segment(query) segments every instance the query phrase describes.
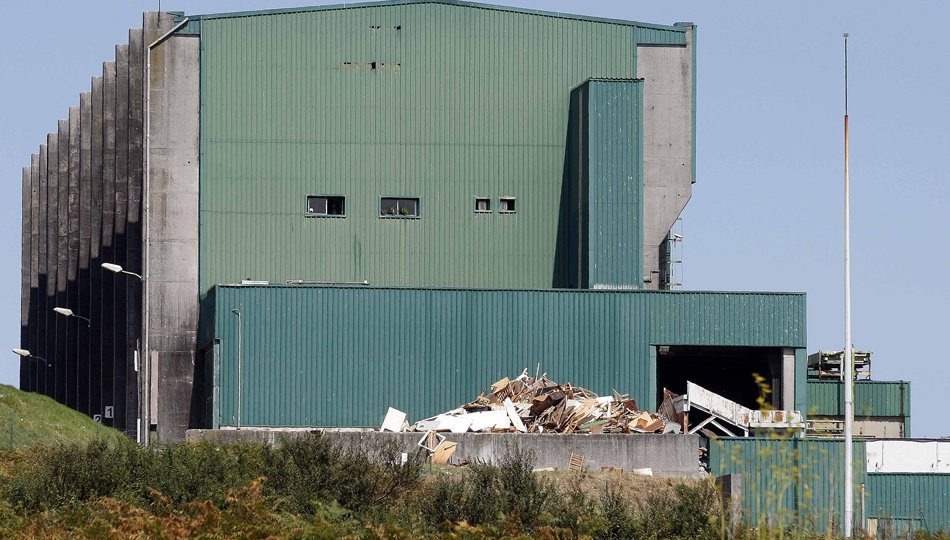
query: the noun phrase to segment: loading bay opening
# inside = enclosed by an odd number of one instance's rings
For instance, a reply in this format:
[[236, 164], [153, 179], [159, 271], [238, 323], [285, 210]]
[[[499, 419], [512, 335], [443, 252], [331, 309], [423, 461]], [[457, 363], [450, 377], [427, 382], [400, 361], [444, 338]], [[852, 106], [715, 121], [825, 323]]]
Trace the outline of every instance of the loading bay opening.
[[788, 386], [784, 385], [783, 369], [790, 380], [794, 379], [794, 365], [793, 354], [790, 369], [787, 350], [775, 347], [680, 346], [661, 345], [656, 347], [657, 398], [662, 401], [664, 388], [679, 394], [686, 394], [686, 384], [688, 380], [753, 410], [762, 408], [757, 401], [764, 389], [756, 381], [755, 375], [759, 375], [771, 391], [765, 398], [767, 403], [778, 409], [792, 408], [793, 396], [783, 396], [783, 385], [788, 393]]

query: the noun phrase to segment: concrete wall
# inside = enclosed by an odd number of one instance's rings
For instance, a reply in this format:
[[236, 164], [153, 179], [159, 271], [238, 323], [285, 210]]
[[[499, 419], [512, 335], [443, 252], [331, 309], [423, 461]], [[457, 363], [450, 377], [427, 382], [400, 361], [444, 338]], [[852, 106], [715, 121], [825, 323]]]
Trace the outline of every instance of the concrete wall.
[[[129, 32], [129, 42], [115, 47], [115, 61], [103, 63], [102, 76], [91, 78], [89, 91], [79, 93], [78, 106], [72, 107], [30, 161], [28, 190], [24, 188], [23, 237], [23, 283], [30, 286], [22, 292], [21, 313], [27, 317], [21, 325], [21, 347], [46, 360], [22, 359], [21, 388], [42, 393], [91, 416], [101, 416], [103, 423], [134, 434], [137, 426], [138, 396], [135, 354], [140, 333], [141, 283], [131, 276], [114, 274], [101, 268], [103, 262], [117, 263], [132, 272], [141, 273], [141, 207], [144, 132], [144, 58], [143, 31], [135, 28]], [[67, 307], [80, 317], [67, 318], [53, 313], [52, 307]]]
[[[148, 332], [148, 417], [160, 440], [180, 440], [187, 428], [202, 422], [203, 408], [194, 413], [193, 398], [194, 363], [198, 321], [198, 198], [199, 106], [199, 36], [176, 35], [154, 45], [150, 52], [150, 78], [148, 88], [148, 111], [147, 186], [145, 206], [145, 242]], [[167, 14], [147, 13], [145, 21], [147, 48], [175, 25], [173, 17]]]
[[[443, 433], [447, 440], [460, 443], [452, 458], [497, 463], [511, 444], [534, 453], [536, 468], [556, 467], [567, 470], [572, 452], [585, 456], [584, 466], [586, 470], [599, 471], [601, 467], [619, 467], [627, 471], [643, 468], [651, 468], [654, 475], [678, 477], [699, 476], [699, 435], [608, 434], [574, 435], [544, 434], [497, 434], [469, 433], [461, 434]], [[392, 440], [405, 452], [414, 452], [419, 448], [417, 444], [425, 435], [421, 433], [394, 433], [371, 431], [352, 431], [326, 430], [324, 434], [347, 448], [371, 451]], [[279, 444], [283, 437], [295, 438], [308, 435], [310, 430], [243, 429], [239, 430], [188, 430], [186, 436], [188, 442], [210, 440], [222, 443], [243, 442], [255, 442]]]
[[644, 276], [649, 279], [643, 287], [647, 289], [662, 289], [667, 270], [661, 262], [660, 249], [673, 225], [690, 198], [693, 178], [693, 43], [695, 28], [687, 27], [687, 46], [639, 45], [637, 51], [637, 76], [644, 79], [643, 129], [644, 135], [644, 210], [643, 223], [644, 245]]

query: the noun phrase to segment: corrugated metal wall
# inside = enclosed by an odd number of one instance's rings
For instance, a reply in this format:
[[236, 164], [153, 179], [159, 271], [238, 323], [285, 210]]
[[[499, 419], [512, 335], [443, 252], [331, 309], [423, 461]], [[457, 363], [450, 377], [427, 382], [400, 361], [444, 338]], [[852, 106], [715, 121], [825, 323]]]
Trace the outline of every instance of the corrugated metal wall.
[[[821, 439], [733, 438], [724, 437], [710, 440], [709, 455], [710, 472], [714, 475], [742, 474], [743, 499], [742, 504], [743, 518], [751, 525], [767, 524], [774, 526], [797, 525], [815, 531], [825, 531], [832, 527], [839, 532], [843, 503], [842, 481], [844, 476], [843, 458], [844, 444], [842, 440]], [[860, 494], [860, 484], [865, 483], [865, 446], [863, 441], [854, 441], [854, 472], [855, 494]], [[860, 501], [856, 498], [855, 515], [860, 516]]]
[[[569, 90], [589, 77], [635, 77], [636, 26], [439, 3], [420, 3], [202, 19], [201, 289], [243, 279], [368, 280], [375, 285], [459, 285], [485, 287], [549, 287], [553, 282], [557, 222], [565, 160]], [[348, 216], [343, 219], [304, 217], [306, 195], [345, 195]], [[380, 196], [421, 197], [421, 219], [379, 219]], [[651, 27], [648, 39], [683, 40], [685, 29]], [[473, 196], [491, 196], [494, 213], [475, 214]], [[498, 197], [517, 196], [516, 214], [497, 213]]]
[[[854, 391], [855, 416], [875, 416], [910, 417], [910, 381], [856, 381]], [[842, 381], [823, 381], [809, 380], [807, 384], [808, 413], [812, 415], [825, 416], [843, 416], [843, 395], [844, 389]]]
[[638, 289], [643, 287], [643, 138], [642, 125], [643, 89], [642, 81], [592, 80], [586, 84], [586, 117], [588, 121], [586, 147], [588, 160], [586, 170], [585, 188], [587, 192], [587, 251], [588, 263], [587, 287], [596, 288]]
[[488, 383], [538, 366], [559, 381], [571, 381], [607, 395], [613, 388], [630, 393], [645, 407], [652, 409], [656, 399], [655, 366], [651, 357], [652, 344], [805, 347], [805, 307], [803, 294], [702, 293], [510, 290], [482, 290], [281, 286], [219, 286], [204, 301], [214, 303], [214, 321], [203, 318], [201, 336], [220, 338], [219, 377], [221, 425], [236, 424], [238, 316], [232, 309], [242, 312], [242, 425], [378, 425], [390, 405], [405, 411], [416, 420], [451, 408], [478, 395]]
[[905, 473], [883, 474], [872, 473], [867, 475], [866, 489], [868, 493], [866, 501], [867, 514], [868, 518], [892, 518], [900, 520], [914, 521], [912, 528], [922, 528], [932, 532], [939, 531], [950, 532], [950, 474], [923, 474]]

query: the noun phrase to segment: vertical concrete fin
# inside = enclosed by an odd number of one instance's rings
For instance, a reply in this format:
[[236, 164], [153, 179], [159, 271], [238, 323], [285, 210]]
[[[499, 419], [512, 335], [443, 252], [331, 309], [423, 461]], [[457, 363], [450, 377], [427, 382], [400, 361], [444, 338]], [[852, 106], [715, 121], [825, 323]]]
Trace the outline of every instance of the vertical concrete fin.
[[69, 176], [70, 130], [71, 123], [68, 119], [59, 121], [59, 130], [57, 146], [58, 152], [57, 195], [55, 200], [56, 204], [50, 206], [51, 210], [55, 210], [57, 216], [56, 281], [56, 291], [61, 292], [65, 291], [66, 281], [66, 271], [68, 263], [68, 210]]
[[643, 272], [650, 280], [644, 284], [647, 289], [665, 288], [669, 269], [666, 261], [661, 261], [660, 246], [665, 243], [670, 230], [691, 196], [693, 176], [693, 95], [694, 81], [693, 58], [689, 30], [687, 30], [687, 45], [662, 46], [658, 45], [639, 46], [637, 50], [637, 77], [644, 78], [643, 131], [644, 192]]
[[28, 323], [30, 304], [31, 262], [32, 200], [32, 166], [23, 167], [21, 173], [21, 332], [20, 347], [28, 348], [24, 334]]
[[[134, 29], [129, 31], [129, 84], [128, 95], [129, 123], [128, 130], [129, 144], [128, 207], [127, 214], [129, 223], [136, 223], [140, 221], [143, 166], [144, 114], [144, 91], [143, 86], [144, 72], [143, 29]], [[129, 248], [133, 250], [133, 242], [129, 242]], [[140, 246], [136, 246], [134, 250], [140, 252]], [[136, 263], [135, 270], [140, 271]]]
[[[79, 244], [78, 267], [80, 271], [88, 269], [91, 246], [91, 210], [92, 196], [91, 192], [92, 178], [92, 99], [91, 92], [83, 92], [80, 96], [80, 129], [79, 182], [79, 199], [78, 203], [79, 221]], [[81, 292], [80, 297], [85, 296], [85, 292]]]
[[100, 322], [89, 330], [88, 362], [90, 378], [88, 403], [90, 412], [94, 414], [98, 411], [104, 412], [102, 405], [102, 387], [111, 383], [102, 378], [102, 318], [104, 292], [102, 285], [102, 278], [105, 271], [100, 265], [105, 261], [101, 260], [102, 224], [103, 126], [103, 76], [92, 77], [91, 88], [91, 118], [92, 122], [91, 157], [90, 253], [88, 286], [89, 290], [89, 318]]
[[[32, 171], [31, 167], [23, 167], [21, 173], [21, 293], [21, 323], [19, 342], [19, 347], [29, 349], [29, 318], [31, 303], [30, 291], [31, 231], [31, 185]], [[30, 363], [33, 359], [25, 358], [19, 358], [20, 363], [19, 376], [19, 388], [26, 389], [31, 387]]]
[[90, 219], [90, 264], [92, 268], [100, 264], [99, 258], [102, 235], [102, 205], [103, 147], [103, 76], [97, 76], [92, 79], [91, 88], [91, 115], [90, 178], [91, 182], [90, 191], [91, 200], [89, 213]]
[[[31, 275], [33, 282], [31, 289], [34, 300], [34, 307], [31, 314], [30, 343], [29, 350], [41, 357], [45, 357], [46, 329], [46, 260], [46, 227], [47, 223], [46, 208], [46, 202], [47, 144], [42, 144], [38, 153], [31, 156], [31, 168], [33, 172], [33, 186], [35, 190], [34, 200], [32, 204], [33, 214], [33, 221]], [[39, 391], [41, 383], [39, 379], [35, 379], [32, 391]]]
[[[103, 163], [102, 180], [102, 243], [104, 247], [111, 247], [113, 242], [115, 202], [115, 191], [116, 157], [115, 152], [116, 130], [115, 114], [116, 100], [116, 62], [104, 62], [103, 67], [103, 138], [102, 159]], [[110, 259], [103, 262], [114, 262]]]
[[[192, 36], [172, 36], [149, 51], [150, 77], [148, 104], [148, 174], [146, 208], [148, 293], [147, 305], [149, 358], [154, 358], [155, 379], [149, 388], [157, 388], [151, 395], [155, 409], [149, 415], [157, 420], [159, 439], [164, 440], [182, 440], [186, 428], [203, 424], [203, 403], [197, 403], [202, 390], [193, 388], [197, 337], [198, 251], [199, 50], [199, 40]], [[170, 28], [174, 21], [170, 15], [162, 14], [159, 26]], [[151, 36], [159, 30], [150, 30]]]
[[[114, 218], [116, 235], [124, 235], [127, 218], [128, 194], [128, 160], [129, 86], [129, 45], [121, 44], [116, 46], [116, 96], [115, 119], [116, 128], [115, 145], [115, 160], [116, 164], [115, 185], [115, 213]], [[124, 264], [124, 248], [123, 246], [122, 261], [117, 264]]]
[[[69, 172], [67, 204], [68, 234], [68, 253], [67, 284], [75, 283], [79, 257], [80, 233], [80, 209], [81, 135], [80, 107], [70, 107], [69, 112]], [[69, 291], [70, 303], [75, 300], [75, 291]]]

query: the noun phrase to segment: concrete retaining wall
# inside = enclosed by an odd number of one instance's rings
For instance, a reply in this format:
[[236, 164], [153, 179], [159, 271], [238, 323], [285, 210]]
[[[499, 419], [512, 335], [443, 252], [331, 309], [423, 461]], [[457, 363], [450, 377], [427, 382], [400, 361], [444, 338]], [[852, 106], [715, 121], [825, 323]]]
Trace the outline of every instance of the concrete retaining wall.
[[[620, 467], [626, 471], [643, 468], [651, 468], [655, 476], [684, 477], [700, 475], [698, 435], [608, 434], [494, 434], [472, 433], [459, 434], [443, 433], [447, 440], [460, 443], [453, 457], [471, 461], [496, 462], [504, 455], [508, 445], [516, 445], [520, 448], [535, 453], [535, 468], [556, 467], [567, 470], [571, 453], [585, 455], [585, 470], [599, 471], [601, 467]], [[306, 429], [251, 429], [237, 430], [188, 430], [185, 437], [188, 442], [210, 440], [222, 443], [255, 442], [279, 444], [282, 439], [306, 436], [314, 430]], [[413, 452], [418, 449], [417, 443], [425, 435], [421, 433], [395, 433], [353, 430], [324, 430], [325, 434], [346, 447], [371, 451], [387, 441], [395, 441], [404, 452]]]

